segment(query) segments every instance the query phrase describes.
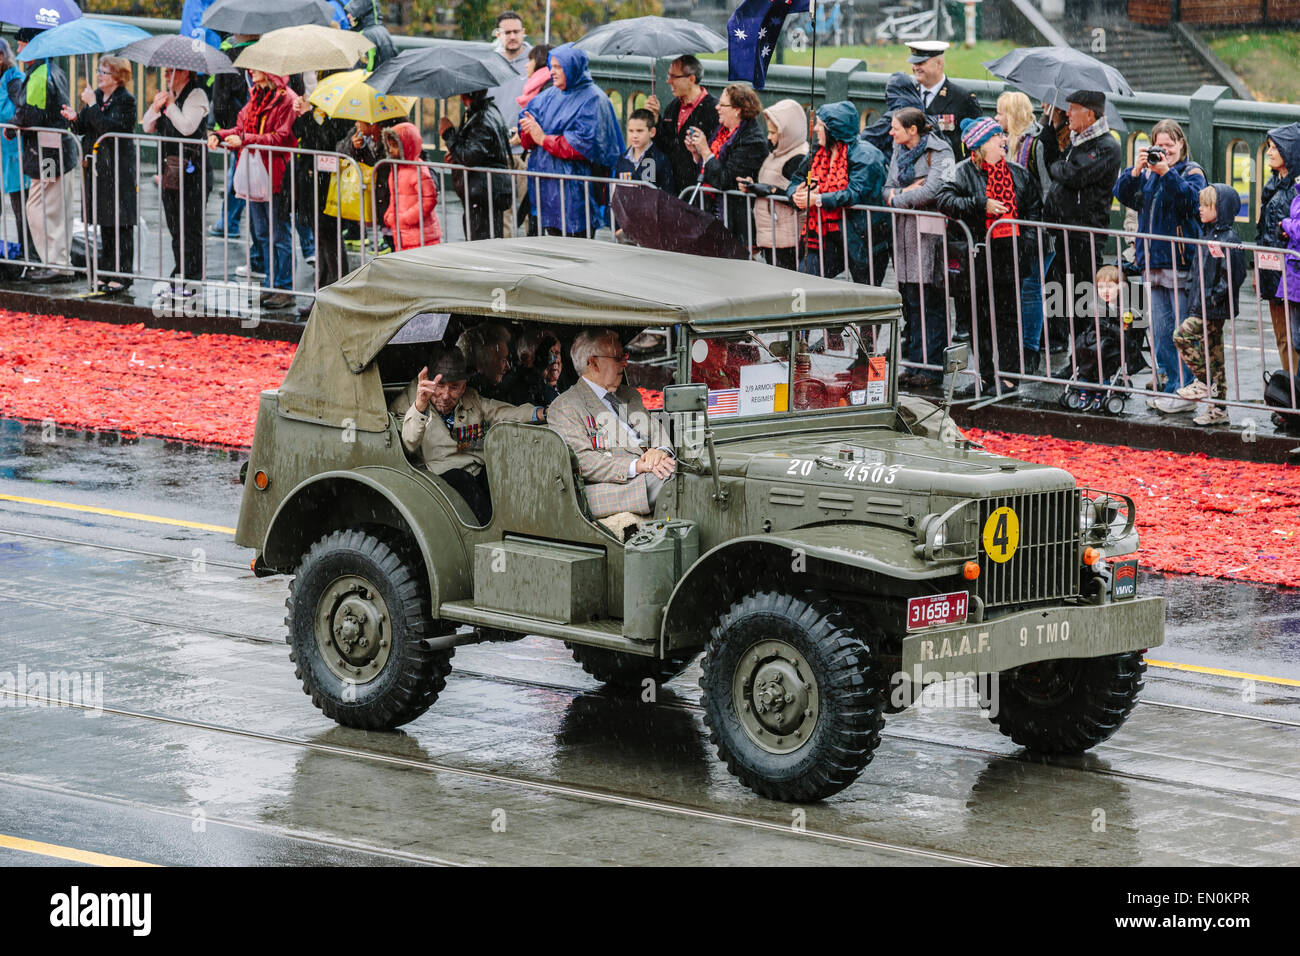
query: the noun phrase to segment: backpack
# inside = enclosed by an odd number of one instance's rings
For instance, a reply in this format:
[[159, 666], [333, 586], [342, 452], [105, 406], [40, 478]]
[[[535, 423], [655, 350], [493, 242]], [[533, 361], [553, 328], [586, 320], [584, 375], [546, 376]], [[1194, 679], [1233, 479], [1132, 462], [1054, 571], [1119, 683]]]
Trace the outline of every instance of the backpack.
[[1267, 379], [1264, 397], [1266, 405], [1280, 410], [1273, 415], [1275, 423], [1289, 432], [1295, 433], [1300, 432], [1300, 412], [1294, 411], [1292, 402], [1293, 388], [1298, 402], [1300, 402], [1300, 373], [1290, 375], [1280, 370], [1273, 373]]

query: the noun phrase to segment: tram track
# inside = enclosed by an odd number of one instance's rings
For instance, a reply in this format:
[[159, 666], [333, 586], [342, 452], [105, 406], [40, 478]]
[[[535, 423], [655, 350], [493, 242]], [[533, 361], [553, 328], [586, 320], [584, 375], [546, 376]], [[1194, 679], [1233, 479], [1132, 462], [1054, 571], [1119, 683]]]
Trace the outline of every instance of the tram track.
[[[202, 820], [205, 827], [215, 826], [228, 828], [313, 846], [368, 855], [396, 862], [445, 867], [459, 867], [467, 864], [442, 857], [409, 852], [367, 843], [323, 836], [295, 829], [210, 815], [205, 813]], [[127, 810], [148, 812], [178, 819], [192, 824], [194, 819], [193, 810], [181, 810], [149, 803], [32, 780], [18, 774], [0, 773], [0, 782], [9, 786], [67, 798], [91, 801]]]
[[[1186, 781], [1132, 771], [1056, 762], [1052, 765], [1115, 779], [1177, 787], [1181, 789], [1215, 793], [1236, 798], [1244, 797], [1300, 806], [1300, 800], [1276, 795]], [[451, 677], [564, 694], [574, 699], [586, 695], [602, 697], [615, 702], [625, 700], [602, 689], [504, 675], [464, 668], [452, 668]], [[1026, 752], [1014, 753], [900, 731], [887, 724], [881, 735], [883, 739], [981, 756], [1015, 760], [1030, 765], [1041, 762], [1041, 758], [1029, 757]], [[162, 621], [137, 615], [119, 615], [139, 623], [178, 630], [189, 630], [240, 641], [264, 644], [281, 644], [280, 640], [185, 623]], [[1159, 708], [1189, 711], [1211, 716], [1242, 719], [1300, 729], [1300, 722], [1140, 699], [1137, 703]], [[0, 602], [30, 603], [45, 607], [76, 610], [88, 613], [101, 613], [103, 608], [50, 602], [0, 595]], [[657, 706], [701, 716], [704, 708], [698, 700], [683, 697], [675, 701], [659, 701]], [[186, 718], [158, 716], [151, 718], [185, 724]], [[1196, 763], [1196, 758], [1165, 755], [1167, 759]], [[238, 728], [225, 728], [232, 733], [242, 733]], [[113, 713], [112, 708], [105, 708], [105, 713]], [[255, 737], [257, 732], [246, 732]]]
[[930, 861], [972, 866], [1000, 867], [1007, 864], [942, 851], [856, 837], [807, 827], [796, 829], [789, 823], [725, 813], [695, 806], [608, 790], [532, 779], [514, 775], [496, 773], [333, 744], [326, 744], [290, 736], [107, 706], [98, 707], [0, 688], [0, 694], [30, 704], [43, 707], [55, 706], [83, 710], [94, 710], [102, 714], [291, 747], [319, 754], [337, 756], [435, 774], [442, 774], [551, 796], [736, 826], [803, 839], [811, 838], [843, 846], [880, 851]]

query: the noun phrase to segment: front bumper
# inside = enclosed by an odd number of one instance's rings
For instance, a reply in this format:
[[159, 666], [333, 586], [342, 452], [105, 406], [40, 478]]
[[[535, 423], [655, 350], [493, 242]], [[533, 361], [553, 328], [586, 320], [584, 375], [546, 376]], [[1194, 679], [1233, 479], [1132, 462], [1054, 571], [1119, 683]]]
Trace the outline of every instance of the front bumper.
[[1151, 648], [1164, 643], [1165, 600], [1160, 597], [1146, 597], [1098, 605], [1071, 605], [1041, 608], [1015, 613], [990, 621], [936, 628], [907, 635], [902, 642], [902, 673], [913, 682], [925, 684], [972, 674], [999, 672], [1037, 661], [1062, 658], [1092, 658]]

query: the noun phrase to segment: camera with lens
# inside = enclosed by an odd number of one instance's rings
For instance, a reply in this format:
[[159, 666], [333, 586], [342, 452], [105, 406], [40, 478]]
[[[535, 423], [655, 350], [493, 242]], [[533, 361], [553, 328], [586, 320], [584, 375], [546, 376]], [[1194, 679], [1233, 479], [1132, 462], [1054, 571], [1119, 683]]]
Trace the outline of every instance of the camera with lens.
[[1165, 157], [1165, 152], [1163, 148], [1155, 146], [1147, 147], [1146, 153], [1148, 165], [1163, 161]]

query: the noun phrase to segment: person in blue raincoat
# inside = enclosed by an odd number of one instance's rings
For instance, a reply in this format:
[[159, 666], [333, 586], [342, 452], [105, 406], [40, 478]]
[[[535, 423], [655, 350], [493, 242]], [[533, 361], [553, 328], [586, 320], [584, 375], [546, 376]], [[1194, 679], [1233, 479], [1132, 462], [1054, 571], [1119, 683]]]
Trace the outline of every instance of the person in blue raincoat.
[[[16, 254], [8, 257], [22, 259], [24, 223], [24, 192], [31, 181], [21, 172], [19, 140], [0, 137], [0, 191], [7, 193], [17, 229], [3, 231], [3, 237], [6, 242], [16, 243], [18, 247]], [[25, 75], [16, 66], [12, 50], [4, 39], [0, 39], [0, 124], [12, 124]], [[1, 249], [0, 257], [4, 257]]]
[[[533, 172], [609, 177], [625, 149], [622, 131], [612, 104], [591, 78], [586, 54], [567, 42], [551, 50], [549, 65], [554, 86], [541, 92], [520, 115], [519, 134], [524, 147], [531, 150], [527, 168]], [[534, 178], [529, 180], [529, 192], [543, 232], [550, 235], [591, 236], [603, 220], [604, 187], [582, 181]]]
[[200, 39], [215, 49], [221, 49], [221, 37], [216, 31], [206, 28], [202, 25], [202, 16], [216, 0], [185, 0], [182, 9], [180, 32], [181, 36]]

